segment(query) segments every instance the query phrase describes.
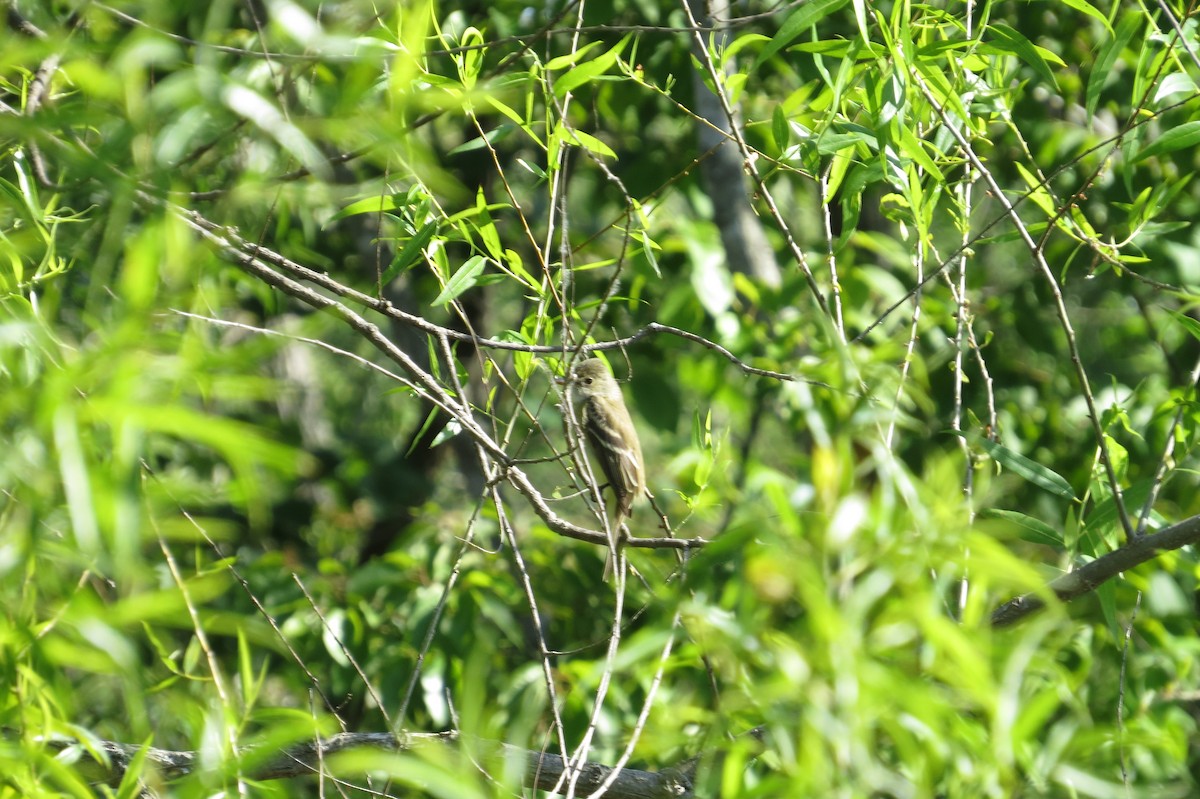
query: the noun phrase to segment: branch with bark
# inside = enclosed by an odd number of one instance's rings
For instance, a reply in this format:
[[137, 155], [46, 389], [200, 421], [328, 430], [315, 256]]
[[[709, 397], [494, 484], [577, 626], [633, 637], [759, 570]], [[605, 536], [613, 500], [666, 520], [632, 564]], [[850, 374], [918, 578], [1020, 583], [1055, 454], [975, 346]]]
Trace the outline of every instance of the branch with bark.
[[[612, 778], [612, 768], [594, 762], [571, 767], [558, 755], [528, 750], [500, 742], [475, 739], [471, 743], [474, 756], [490, 759], [524, 761], [523, 786], [549, 792], [564, 792], [567, 782], [562, 779], [569, 768], [580, 773], [575, 785], [576, 792], [592, 793], [612, 779], [604, 795], [616, 799], [660, 799], [664, 797], [693, 797], [692, 782], [699, 759], [688, 759], [680, 767], [657, 772], [623, 768]], [[439, 733], [343, 733], [293, 746], [266, 761], [247, 776], [260, 781], [317, 776], [344, 779], [348, 770], [338, 769], [336, 755], [353, 750], [372, 749], [388, 752], [411, 751], [423, 746], [456, 746], [463, 738], [458, 732]], [[170, 750], [109, 741], [89, 742], [87, 746], [71, 739], [55, 739], [47, 745], [60, 751], [73, 747], [99, 755], [77, 766], [88, 779], [113, 785], [118, 784], [137, 759], [142, 758], [147, 768], [167, 780], [176, 780], [198, 772], [200, 760], [198, 752]], [[143, 796], [154, 796], [150, 788], [143, 788]]]
[[[1157, 533], [1136, 537], [1120, 548], [1055, 579], [1045, 588], [1061, 601], [1066, 602], [1091, 592], [1108, 580], [1155, 557], [1162, 552], [1174, 550], [1200, 541], [1200, 516], [1193, 516]], [[1045, 607], [1045, 600], [1037, 594], [1026, 594], [1013, 599], [996, 609], [991, 616], [991, 624], [995, 627], [1010, 626]]]

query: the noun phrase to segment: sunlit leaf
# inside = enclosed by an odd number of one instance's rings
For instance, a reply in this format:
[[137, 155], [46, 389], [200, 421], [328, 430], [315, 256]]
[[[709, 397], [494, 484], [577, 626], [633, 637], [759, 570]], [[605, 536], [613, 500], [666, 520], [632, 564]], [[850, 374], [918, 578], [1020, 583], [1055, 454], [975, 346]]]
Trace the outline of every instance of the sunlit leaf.
[[474, 255], [467, 260], [454, 274], [443, 289], [432, 302], [433, 306], [444, 305], [454, 300], [463, 293], [476, 285], [486, 266], [487, 261], [483, 255]]
[[844, 6], [850, 0], [815, 0], [798, 5], [783, 23], [778, 31], [759, 54], [753, 69], [755, 69], [781, 49], [789, 44], [801, 34], [813, 27], [825, 17]]

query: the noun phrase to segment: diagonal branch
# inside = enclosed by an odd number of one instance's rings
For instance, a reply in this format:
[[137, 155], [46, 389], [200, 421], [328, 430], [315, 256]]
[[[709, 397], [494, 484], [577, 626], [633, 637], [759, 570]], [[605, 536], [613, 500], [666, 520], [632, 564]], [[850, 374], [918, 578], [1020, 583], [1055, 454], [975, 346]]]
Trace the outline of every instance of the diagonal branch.
[[[1053, 592], [1060, 601], [1066, 602], [1093, 591], [1102, 584], [1122, 572], [1133, 568], [1156, 557], [1160, 552], [1171, 551], [1200, 541], [1200, 514], [1184, 520], [1157, 533], [1136, 537], [1124, 546], [1059, 577], [1049, 583], [1046, 589]], [[1015, 597], [992, 612], [991, 623], [993, 627], [1007, 627], [1045, 607], [1045, 599], [1033, 593]]]
[[[379, 299], [344, 285], [327, 274], [302, 265], [270, 249], [243, 239], [233, 230], [211, 221], [195, 210], [168, 206], [191, 226], [219, 245], [223, 252], [237, 259], [250, 257], [283, 270], [304, 281], [370, 310], [434, 336], [443, 336], [449, 340], [470, 342], [479, 348], [539, 354], [561, 354], [562, 345], [536, 345], [486, 338], [439, 325], [420, 316], [404, 311], [385, 299]], [[585, 345], [580, 349], [585, 353], [623, 348], [641, 339], [660, 334], [668, 334], [693, 342], [716, 352], [747, 374], [783, 381], [796, 381], [793, 375], [750, 366], [722, 346], [697, 334], [672, 326], [651, 322], [631, 335], [609, 341]], [[156, 198], [144, 195], [149, 202], [162, 203]]]

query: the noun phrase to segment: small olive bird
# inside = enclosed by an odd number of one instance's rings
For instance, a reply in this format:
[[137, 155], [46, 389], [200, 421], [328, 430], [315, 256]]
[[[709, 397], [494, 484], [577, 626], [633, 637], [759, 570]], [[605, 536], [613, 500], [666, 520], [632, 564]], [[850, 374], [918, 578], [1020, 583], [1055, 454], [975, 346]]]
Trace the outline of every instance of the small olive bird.
[[[632, 504], [645, 492], [645, 468], [639, 439], [618, 384], [602, 360], [591, 358], [576, 363], [568, 380], [571, 387], [573, 404], [578, 408], [580, 424], [593, 457], [599, 464], [615, 496], [615, 517], [609, 521], [613, 533], [617, 532], [624, 521], [630, 517]], [[606, 576], [610, 567], [606, 564]]]

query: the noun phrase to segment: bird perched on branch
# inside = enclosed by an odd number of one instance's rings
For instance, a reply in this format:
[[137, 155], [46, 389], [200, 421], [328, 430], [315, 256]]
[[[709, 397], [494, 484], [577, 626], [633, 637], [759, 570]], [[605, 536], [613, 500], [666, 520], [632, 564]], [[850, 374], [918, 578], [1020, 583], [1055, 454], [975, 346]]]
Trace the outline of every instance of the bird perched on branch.
[[578, 411], [580, 425], [594, 460], [598, 462], [615, 499], [614, 515], [610, 520], [611, 531], [615, 533], [630, 516], [633, 503], [645, 492], [645, 466], [638, 436], [624, 401], [620, 387], [603, 361], [591, 358], [576, 363], [567, 380], [572, 392], [572, 402]]

